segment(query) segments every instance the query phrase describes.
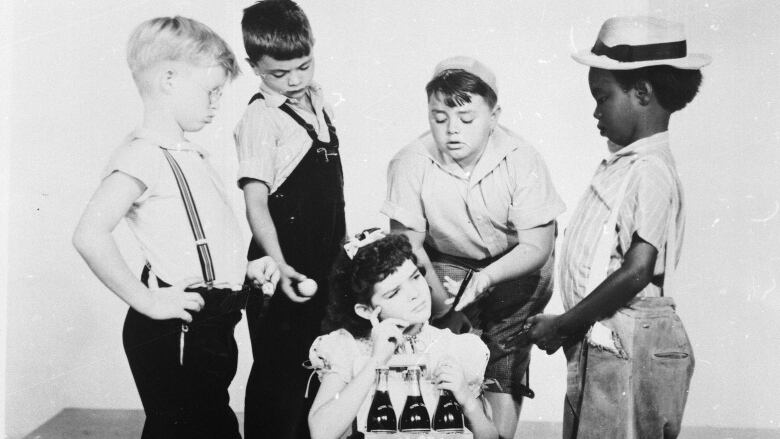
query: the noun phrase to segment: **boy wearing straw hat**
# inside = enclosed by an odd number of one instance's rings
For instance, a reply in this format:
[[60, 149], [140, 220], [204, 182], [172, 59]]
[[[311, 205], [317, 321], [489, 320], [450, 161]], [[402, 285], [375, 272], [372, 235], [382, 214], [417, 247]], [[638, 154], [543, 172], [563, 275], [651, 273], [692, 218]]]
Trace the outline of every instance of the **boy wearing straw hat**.
[[669, 281], [679, 257], [684, 227], [683, 193], [669, 145], [668, 127], [671, 114], [685, 107], [697, 94], [702, 77], [699, 69], [711, 62], [707, 55], [688, 54], [682, 25], [653, 17], [620, 17], [606, 20], [592, 49], [572, 55], [577, 62], [591, 67], [587, 78], [596, 106], [594, 113], [600, 133], [608, 139], [609, 157], [601, 162], [567, 229], [562, 249], [559, 283], [566, 313], [559, 315], [538, 315], [528, 319], [529, 337], [549, 354], [564, 345], [568, 369], [563, 438], [617, 437], [628, 438], [674, 438], [678, 435], [694, 364], [692, 349], [669, 292]]

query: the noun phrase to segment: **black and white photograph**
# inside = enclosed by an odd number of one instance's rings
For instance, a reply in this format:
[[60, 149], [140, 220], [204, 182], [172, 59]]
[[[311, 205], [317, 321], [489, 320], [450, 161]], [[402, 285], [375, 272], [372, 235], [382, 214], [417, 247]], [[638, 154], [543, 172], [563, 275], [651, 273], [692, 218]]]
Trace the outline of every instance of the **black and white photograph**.
[[780, 439], [780, 328], [780, 7], [771, 0], [597, 0], [538, 2], [503, 0], [78, 0], [67, 2], [8, 0], [0, 3], [0, 240], [0, 439], [263, 439], [498, 438]]

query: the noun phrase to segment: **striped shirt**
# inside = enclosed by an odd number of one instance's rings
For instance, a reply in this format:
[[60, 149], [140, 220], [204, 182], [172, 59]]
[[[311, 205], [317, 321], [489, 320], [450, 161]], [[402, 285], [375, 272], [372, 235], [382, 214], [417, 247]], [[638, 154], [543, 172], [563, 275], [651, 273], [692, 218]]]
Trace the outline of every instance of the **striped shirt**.
[[313, 126], [317, 133], [318, 139], [326, 143], [330, 141], [330, 134], [324, 118], [325, 111], [332, 120], [333, 114], [330, 108], [325, 106], [322, 88], [315, 84], [310, 85], [308, 91], [315, 113], [299, 109], [294, 103], [283, 95], [273, 91], [263, 84], [259, 90], [265, 98], [255, 101], [247, 107], [242, 118], [238, 123], [234, 131], [234, 135], [239, 163], [239, 167], [237, 181], [247, 178], [259, 180], [269, 186], [269, 193], [274, 193], [284, 182], [301, 161], [313, 143], [306, 130], [280, 109], [283, 104], [288, 103], [304, 121]]
[[[675, 266], [679, 258], [684, 229], [683, 193], [669, 145], [669, 132], [662, 132], [635, 142], [619, 150], [601, 162], [588, 189], [579, 203], [565, 232], [560, 260], [559, 283], [565, 308], [570, 309], [587, 295], [586, 287], [597, 244], [617, 197], [620, 186], [630, 167], [636, 160], [641, 160], [633, 170], [617, 219], [616, 230], [619, 242], [611, 254], [608, 275], [620, 267], [635, 233], [658, 250], [654, 275], [664, 274], [668, 238], [674, 233], [675, 248], [671, 250]], [[657, 297], [662, 295], [662, 289], [650, 282], [636, 297]]]

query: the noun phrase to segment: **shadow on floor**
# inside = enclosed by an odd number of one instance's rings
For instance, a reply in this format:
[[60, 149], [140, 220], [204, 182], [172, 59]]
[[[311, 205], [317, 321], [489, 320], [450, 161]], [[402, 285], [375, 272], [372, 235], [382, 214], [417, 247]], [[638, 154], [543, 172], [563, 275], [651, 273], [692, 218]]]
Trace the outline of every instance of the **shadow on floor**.
[[[77, 438], [122, 439], [136, 439], [140, 437], [144, 418], [143, 410], [115, 410], [66, 408], [40, 427], [25, 437], [25, 439], [73, 439]], [[679, 439], [780, 439], [780, 430], [701, 427], [685, 426]], [[520, 423], [516, 438], [551, 439], [559, 439], [561, 434], [561, 423], [524, 421]], [[243, 413], [237, 413], [239, 423], [243, 425]]]

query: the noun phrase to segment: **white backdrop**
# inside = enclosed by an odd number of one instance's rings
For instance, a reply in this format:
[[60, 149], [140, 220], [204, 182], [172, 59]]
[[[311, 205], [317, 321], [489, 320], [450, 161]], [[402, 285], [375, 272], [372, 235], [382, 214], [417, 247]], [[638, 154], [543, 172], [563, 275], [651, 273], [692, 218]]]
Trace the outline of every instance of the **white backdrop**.
[[[686, 23], [690, 51], [711, 53], [715, 62], [705, 69], [701, 96], [672, 120], [672, 143], [687, 196], [689, 220], [675, 299], [694, 345], [697, 363], [684, 424], [778, 428], [778, 375], [770, 373], [780, 362], [780, 296], [775, 279], [780, 265], [779, 232], [780, 93], [778, 52], [780, 11], [772, 0], [608, 1], [525, 2], [461, 0], [414, 1], [302, 0], [316, 36], [317, 78], [335, 105], [345, 171], [348, 227], [352, 231], [387, 222], [378, 212], [384, 195], [386, 163], [397, 150], [427, 128], [424, 85], [437, 61], [455, 54], [474, 55], [496, 70], [503, 123], [531, 141], [545, 158], [568, 211], [559, 218], [563, 227], [606, 149], [592, 119], [593, 103], [586, 84], [587, 68], [571, 61], [570, 51], [591, 46], [603, 20], [613, 15], [654, 13]], [[240, 11], [252, 2], [195, 0], [42, 2], [17, 0], [3, 4], [2, 51], [1, 104], [3, 191], [1, 281], [7, 281], [7, 293], [0, 302], [0, 347], [5, 350], [0, 372], [6, 371], [0, 419], [10, 437], [20, 437], [65, 407], [141, 408], [121, 346], [121, 328], [126, 306], [98, 282], [70, 245], [70, 236], [112, 149], [140, 120], [141, 106], [124, 60], [124, 43], [135, 24], [154, 16], [180, 14], [201, 20], [224, 36], [241, 59]], [[245, 63], [245, 73], [226, 90], [217, 120], [193, 138], [207, 146], [228, 187], [234, 188], [236, 161], [231, 132], [258, 83]], [[560, 421], [565, 377], [564, 358], [535, 351], [532, 382], [538, 398], [525, 403], [522, 420]], [[243, 390], [252, 357], [244, 322], [236, 329], [241, 351], [239, 371], [231, 389], [234, 409], [243, 410]], [[124, 224], [115, 234], [131, 266], [140, 268], [140, 255]], [[241, 192], [233, 189], [236, 214], [244, 218]], [[560, 311], [560, 299], [555, 295], [548, 310]]]

